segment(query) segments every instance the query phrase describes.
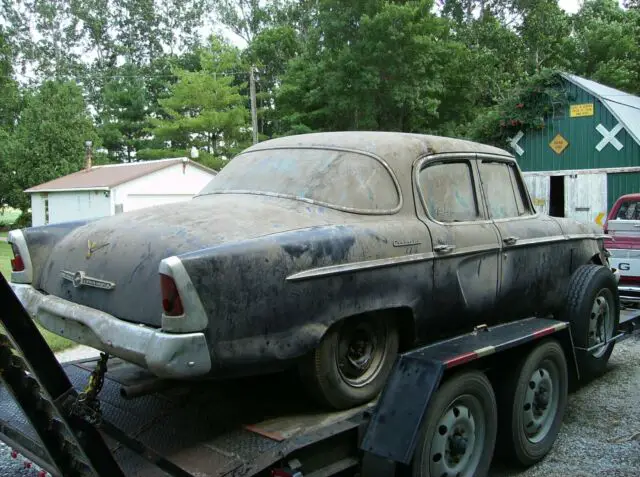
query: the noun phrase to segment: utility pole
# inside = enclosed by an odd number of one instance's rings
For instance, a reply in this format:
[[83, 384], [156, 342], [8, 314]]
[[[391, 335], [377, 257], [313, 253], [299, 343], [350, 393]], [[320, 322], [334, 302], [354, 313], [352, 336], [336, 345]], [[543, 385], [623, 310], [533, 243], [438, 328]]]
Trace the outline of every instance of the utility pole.
[[251, 107], [252, 124], [253, 138], [253, 144], [258, 144], [258, 126], [257, 122], [256, 99], [256, 94], [254, 72], [254, 67], [252, 64], [250, 71], [250, 85]]
[[92, 142], [91, 140], [87, 140], [86, 142], [85, 140], [85, 169], [86, 171], [90, 171], [92, 166]]

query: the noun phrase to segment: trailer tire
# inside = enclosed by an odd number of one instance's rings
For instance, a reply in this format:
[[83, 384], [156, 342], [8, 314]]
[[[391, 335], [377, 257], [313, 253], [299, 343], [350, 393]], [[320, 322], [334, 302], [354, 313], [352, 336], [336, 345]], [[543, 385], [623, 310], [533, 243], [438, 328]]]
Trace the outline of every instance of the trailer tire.
[[422, 422], [418, 441], [410, 469], [411, 477], [440, 477], [444, 475], [471, 477], [487, 475], [493, 457], [497, 433], [497, 417], [498, 412], [495, 394], [490, 382], [484, 373], [475, 370], [458, 373], [446, 380], [432, 398]]
[[[603, 335], [608, 339], [614, 336], [619, 324], [619, 299], [617, 283], [613, 274], [608, 268], [600, 265], [589, 264], [579, 267], [572, 276], [569, 284], [566, 303], [562, 314], [561, 319], [570, 323], [575, 348], [588, 348], [594, 344], [593, 339]], [[611, 342], [606, 346], [594, 352], [576, 349], [576, 358], [581, 379], [589, 380], [604, 373], [616, 342]]]
[[555, 339], [550, 339], [537, 346], [512, 369], [508, 372], [498, 392], [499, 422], [498, 443], [497, 448], [506, 460], [525, 467], [531, 466], [545, 457], [556, 441], [566, 409], [567, 403], [569, 374], [566, 357], [562, 347]]
[[[326, 332], [317, 348], [308, 356], [303, 359], [300, 368], [300, 375], [310, 395], [322, 406], [339, 410], [348, 409], [373, 400], [381, 391], [389, 375], [397, 357], [399, 349], [399, 331], [393, 318], [383, 313], [372, 313], [359, 316], [347, 318], [335, 324]], [[369, 354], [369, 360], [363, 360], [364, 356], [359, 356]]]

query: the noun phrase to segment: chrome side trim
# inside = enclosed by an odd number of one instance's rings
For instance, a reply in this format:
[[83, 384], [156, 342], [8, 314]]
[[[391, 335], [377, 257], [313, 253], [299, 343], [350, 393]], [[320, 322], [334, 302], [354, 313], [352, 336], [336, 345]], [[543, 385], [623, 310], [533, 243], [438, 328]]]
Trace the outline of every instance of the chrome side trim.
[[591, 239], [596, 240], [601, 238], [601, 235], [593, 234], [570, 234], [568, 235], [557, 235], [533, 238], [525, 239], [518, 239], [513, 245], [505, 245], [505, 249], [515, 248], [523, 246], [569, 241], [574, 240]]
[[414, 254], [402, 256], [349, 263], [316, 268], [300, 272], [295, 273], [286, 277], [286, 281], [297, 281], [307, 279], [365, 270], [380, 268], [390, 266], [407, 263], [413, 263], [431, 260], [437, 255], [432, 252], [425, 252], [427, 253]]
[[11, 272], [11, 283], [31, 284], [33, 277], [33, 267], [25, 237], [22, 230], [13, 230], [9, 232], [7, 242], [16, 246], [23, 261], [25, 268], [22, 272]]
[[462, 256], [474, 253], [479, 253], [491, 251], [500, 251], [498, 244], [489, 244], [487, 245], [471, 246], [457, 251], [440, 253], [436, 252], [427, 252], [387, 258], [362, 261], [316, 268], [303, 271], [287, 276], [286, 281], [297, 281], [307, 279], [373, 269], [403, 264], [421, 262], [435, 259], [436, 258], [448, 258]]
[[159, 265], [159, 273], [167, 275], [173, 278], [181, 298], [185, 314], [177, 316], [168, 316], [162, 313], [162, 325], [163, 331], [169, 332], [180, 333], [194, 332], [204, 330], [208, 324], [208, 318], [203, 305], [195, 288], [192, 281], [181, 260], [177, 256], [172, 256], [162, 260]]

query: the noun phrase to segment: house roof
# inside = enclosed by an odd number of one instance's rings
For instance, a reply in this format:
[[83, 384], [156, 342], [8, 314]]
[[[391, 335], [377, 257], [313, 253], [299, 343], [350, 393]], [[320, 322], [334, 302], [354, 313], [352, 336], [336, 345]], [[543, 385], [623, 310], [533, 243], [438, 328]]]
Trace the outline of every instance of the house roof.
[[640, 97], [603, 85], [594, 81], [570, 74], [563, 74], [564, 78], [591, 94], [602, 102], [611, 113], [622, 125], [638, 144], [640, 144]]
[[91, 166], [90, 170], [84, 169], [79, 171], [30, 188], [24, 191], [28, 193], [37, 192], [53, 192], [83, 190], [108, 190], [119, 185], [171, 166], [185, 162], [215, 174], [216, 171], [182, 157], [158, 160], [153, 160], [128, 163]]

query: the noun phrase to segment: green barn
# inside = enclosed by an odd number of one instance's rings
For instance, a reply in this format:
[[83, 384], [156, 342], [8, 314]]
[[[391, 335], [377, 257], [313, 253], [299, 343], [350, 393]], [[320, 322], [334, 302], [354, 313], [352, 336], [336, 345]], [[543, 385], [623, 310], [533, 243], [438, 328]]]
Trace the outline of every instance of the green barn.
[[570, 217], [583, 221], [602, 225], [606, 214], [616, 199], [622, 194], [640, 191], [640, 98], [574, 75], [562, 74], [569, 102], [565, 107], [557, 108], [552, 117], [548, 117], [543, 128], [517, 132], [510, 139], [508, 145], [512, 150], [524, 174], [535, 204], [540, 211], [556, 216]]

